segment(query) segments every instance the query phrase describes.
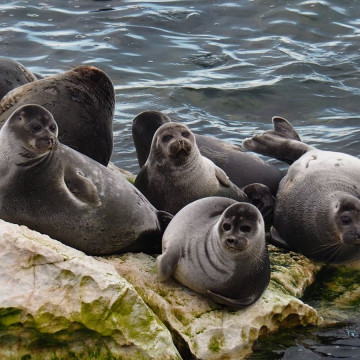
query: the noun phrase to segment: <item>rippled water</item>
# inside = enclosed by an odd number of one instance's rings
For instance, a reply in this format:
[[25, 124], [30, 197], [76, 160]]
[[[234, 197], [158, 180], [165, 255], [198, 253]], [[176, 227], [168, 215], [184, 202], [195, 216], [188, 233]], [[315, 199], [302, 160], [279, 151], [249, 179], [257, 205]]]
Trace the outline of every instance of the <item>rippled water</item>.
[[[171, 1], [90, 0], [6, 1], [0, 0], [0, 55], [18, 60], [34, 72], [45, 76], [65, 71], [80, 64], [91, 64], [105, 71], [113, 81], [116, 91], [116, 110], [114, 122], [115, 147], [112, 159], [117, 165], [136, 173], [138, 169], [131, 133], [131, 121], [140, 111], [152, 109], [159, 110], [188, 125], [196, 132], [215, 136], [238, 143], [255, 132], [271, 128], [271, 117], [277, 114], [288, 119], [298, 130], [303, 140], [321, 149], [338, 150], [359, 156], [360, 52], [360, 2], [356, 0], [306, 0], [284, 1], [280, 0], [190, 1]], [[348, 337], [347, 341], [354, 341], [354, 348], [340, 346], [334, 356], [312, 350], [324, 342], [334, 343], [346, 335], [347, 327], [339, 327], [331, 336], [307, 334], [315, 344], [303, 358], [303, 334], [297, 334], [293, 343], [289, 344], [286, 339], [275, 337], [269, 350], [265, 345], [255, 354], [257, 359], [278, 359], [359, 358], [359, 337]], [[282, 354], [275, 344], [283, 349], [289, 347]]]

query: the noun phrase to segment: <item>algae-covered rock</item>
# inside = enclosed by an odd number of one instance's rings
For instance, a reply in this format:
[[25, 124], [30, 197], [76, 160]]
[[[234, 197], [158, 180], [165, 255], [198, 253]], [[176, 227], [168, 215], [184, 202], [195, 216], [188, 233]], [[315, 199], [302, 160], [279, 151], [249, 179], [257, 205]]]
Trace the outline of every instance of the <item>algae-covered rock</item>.
[[169, 332], [139, 296], [131, 284], [122, 278], [111, 264], [106, 264], [25, 227], [0, 221], [0, 359], [166, 359], [179, 359], [180, 355], [174, 346]]
[[147, 303], [172, 332], [174, 341], [184, 358], [215, 359], [241, 359], [250, 353], [253, 343], [259, 336], [276, 330], [280, 327], [314, 324], [319, 324], [323, 321], [314, 309], [297, 298], [301, 295], [306, 286], [314, 280], [314, 274], [320, 269], [320, 265], [315, 264], [303, 256], [293, 253], [285, 253], [271, 246], [270, 251], [272, 267], [272, 277], [269, 285], [260, 299], [254, 304], [247, 308], [240, 310], [234, 310], [218, 304], [184, 287], [176, 281], [171, 279], [163, 283], [157, 280], [155, 258], [144, 254], [127, 254], [120, 256], [112, 256], [102, 260], [115, 265], [121, 275], [134, 285], [139, 293]]

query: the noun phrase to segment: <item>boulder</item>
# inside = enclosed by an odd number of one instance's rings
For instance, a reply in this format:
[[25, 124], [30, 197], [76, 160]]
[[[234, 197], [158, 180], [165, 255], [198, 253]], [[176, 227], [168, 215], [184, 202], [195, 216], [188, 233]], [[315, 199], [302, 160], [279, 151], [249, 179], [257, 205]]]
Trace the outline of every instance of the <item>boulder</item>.
[[171, 331], [175, 344], [184, 358], [207, 359], [242, 359], [250, 353], [253, 343], [258, 337], [267, 333], [276, 331], [280, 327], [291, 327], [301, 325], [316, 325], [321, 324], [323, 320], [313, 308], [298, 299], [303, 293], [306, 287], [314, 281], [315, 274], [320, 270], [321, 265], [314, 263], [303, 256], [292, 252], [286, 253], [270, 245], [270, 253], [272, 268], [272, 272], [270, 284], [261, 297], [256, 303], [245, 309], [239, 310], [231, 309], [215, 303], [208, 299], [184, 287], [173, 279], [162, 283], [157, 280], [155, 257], [143, 254], [125, 254], [121, 256], [112, 256], [100, 259], [115, 266], [120, 275], [132, 283], [144, 300]]
[[177, 359], [181, 358], [173, 343], [170, 333], [143, 301], [132, 285], [122, 278], [111, 263], [105, 263], [29, 229], [25, 227], [0, 221], [0, 359], [113, 359], [117, 358], [130, 359]]

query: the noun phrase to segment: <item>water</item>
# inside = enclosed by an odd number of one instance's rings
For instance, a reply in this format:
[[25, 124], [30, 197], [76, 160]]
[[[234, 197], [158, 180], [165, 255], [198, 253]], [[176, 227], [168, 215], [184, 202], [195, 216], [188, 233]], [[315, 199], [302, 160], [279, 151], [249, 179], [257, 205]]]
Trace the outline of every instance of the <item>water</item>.
[[[111, 160], [117, 165], [137, 174], [138, 168], [131, 133], [131, 121], [140, 111], [152, 109], [163, 111], [175, 120], [183, 122], [196, 132], [211, 135], [240, 144], [243, 139], [256, 133], [271, 128], [271, 117], [277, 115], [285, 117], [295, 126], [304, 141], [323, 150], [343, 151], [356, 156], [360, 155], [359, 135], [360, 73], [360, 3], [356, 0], [284, 0], [183, 1], [78, 0], [8, 1], [0, 0], [0, 55], [16, 59], [34, 72], [45, 76], [62, 72], [81, 64], [94, 65], [106, 72], [113, 81], [116, 91], [116, 108], [114, 122], [114, 152]], [[346, 334], [358, 334], [359, 322], [348, 325], [324, 330], [285, 332], [272, 338], [270, 345], [260, 344], [253, 355], [254, 359], [280, 359], [359, 358], [359, 337]], [[328, 347], [326, 351], [319, 351], [323, 346]], [[341, 341], [346, 338], [346, 347]]]

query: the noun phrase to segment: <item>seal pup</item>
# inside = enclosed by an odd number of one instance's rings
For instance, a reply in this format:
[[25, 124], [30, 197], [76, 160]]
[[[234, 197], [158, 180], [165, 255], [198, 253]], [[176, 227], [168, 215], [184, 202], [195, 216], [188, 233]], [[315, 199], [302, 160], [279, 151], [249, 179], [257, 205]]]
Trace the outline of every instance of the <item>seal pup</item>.
[[0, 130], [0, 216], [3, 220], [27, 226], [32, 229], [46, 234], [68, 245], [91, 255], [105, 255], [130, 251], [141, 251], [148, 252], [161, 251], [161, 237], [164, 229], [171, 218], [169, 214], [157, 211], [140, 192], [119, 173], [108, 168], [80, 153], [58, 142], [57, 136], [58, 132], [57, 124], [50, 112], [38, 105], [25, 105], [14, 112]]
[[197, 147], [195, 137], [188, 127], [182, 124], [170, 122], [163, 125], [155, 132], [152, 143], [149, 157], [136, 178], [135, 185], [148, 199], [156, 208], [174, 214], [190, 202], [204, 197], [213, 196], [221, 196], [233, 198], [239, 201], [248, 201], [246, 194], [236, 186], [231, 183], [224, 171], [217, 167], [213, 162], [201, 155]]
[[219, 197], [210, 197], [198, 200], [188, 205], [178, 212], [168, 226], [164, 233], [162, 243], [162, 254], [157, 259], [157, 268], [159, 281], [166, 281], [171, 275], [181, 283], [196, 292], [206, 295], [216, 302], [237, 308], [241, 308], [253, 304], [261, 295], [269, 283], [270, 275], [270, 266], [268, 253], [265, 240], [264, 222], [261, 214], [253, 204], [237, 202], [231, 199]]
[[0, 57], [0, 99], [2, 99], [8, 92], [17, 87], [37, 80], [37, 77], [33, 73], [20, 63], [10, 58]]
[[115, 103], [115, 94], [112, 82], [104, 72], [94, 66], [79, 66], [67, 72], [49, 77], [17, 87], [5, 96], [0, 102], [0, 123], [6, 121], [13, 111], [25, 104], [37, 104], [42, 106], [52, 113], [59, 127], [59, 141], [88, 156], [106, 166], [112, 153], [113, 145], [113, 133], [112, 126]]
[[318, 150], [302, 142], [300, 138], [288, 121], [279, 117], [273, 117], [274, 129], [244, 140], [243, 146], [250, 150], [281, 159], [291, 164], [287, 174], [281, 182], [275, 201], [274, 218], [274, 225], [271, 229], [271, 234], [275, 245], [299, 252], [315, 260], [331, 263], [342, 263], [360, 259], [360, 159], [343, 153]]
[[[196, 142], [201, 154], [209, 159], [226, 173], [231, 181], [240, 188], [253, 183], [260, 183], [269, 187], [273, 195], [275, 195], [280, 181], [284, 173], [271, 164], [267, 163], [259, 157], [246, 152], [243, 147], [235, 145], [227, 141], [222, 140], [209, 136], [195, 134]], [[171, 121], [166, 115], [158, 111], [144, 111], [136, 116], [132, 122], [132, 133], [135, 147], [140, 168], [144, 165], [150, 152], [153, 135], [160, 126]]]

